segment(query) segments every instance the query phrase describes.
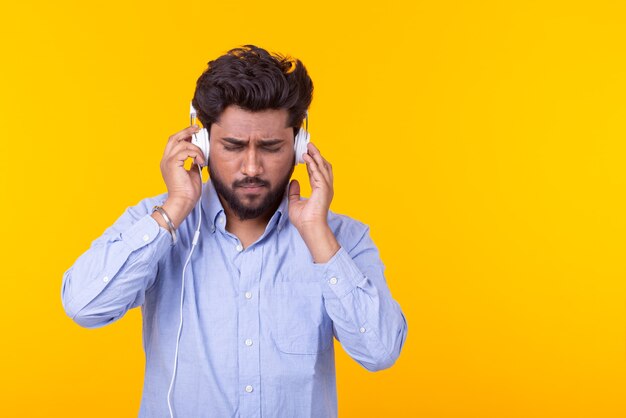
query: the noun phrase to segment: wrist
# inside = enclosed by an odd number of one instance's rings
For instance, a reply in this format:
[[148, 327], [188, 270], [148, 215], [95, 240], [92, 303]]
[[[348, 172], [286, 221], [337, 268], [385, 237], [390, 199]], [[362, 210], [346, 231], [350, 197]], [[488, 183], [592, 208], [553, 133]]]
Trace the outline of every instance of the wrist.
[[177, 229], [182, 222], [193, 209], [195, 205], [194, 203], [187, 199], [169, 198], [160, 206], [165, 210], [169, 217], [175, 229]]
[[313, 226], [309, 226], [301, 231], [301, 235], [313, 258], [314, 263], [318, 264], [328, 262], [337, 252], [341, 248], [334, 234], [328, 225]]
[[330, 232], [332, 235], [332, 231], [330, 228], [325, 218], [324, 220], [312, 222], [302, 223], [298, 228], [301, 235], [319, 236], [327, 234]]
[[[172, 237], [172, 245], [175, 245], [177, 241], [176, 229], [173, 224], [169, 216], [163, 207], [157, 205], [153, 207], [153, 211], [151, 216], [164, 228], [168, 230]], [[155, 216], [155, 212], [158, 212], [164, 221], [166, 225], [164, 226]]]

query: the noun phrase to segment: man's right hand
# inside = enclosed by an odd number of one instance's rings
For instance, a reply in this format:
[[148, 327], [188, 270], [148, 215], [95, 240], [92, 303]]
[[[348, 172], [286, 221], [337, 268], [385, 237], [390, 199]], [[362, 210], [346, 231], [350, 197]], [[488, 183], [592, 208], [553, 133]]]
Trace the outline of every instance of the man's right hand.
[[[192, 134], [199, 131], [198, 125], [193, 125], [169, 137], [160, 165], [163, 178], [166, 184], [168, 195], [167, 200], [162, 206], [171, 219], [176, 230], [180, 224], [193, 209], [201, 196], [202, 188], [202, 178], [197, 166], [205, 163], [202, 149], [191, 143]], [[152, 217], [164, 228], [169, 229], [167, 224], [163, 218], [158, 212], [153, 212]], [[184, 163], [188, 158], [192, 158], [194, 162], [188, 171], [184, 168]]]

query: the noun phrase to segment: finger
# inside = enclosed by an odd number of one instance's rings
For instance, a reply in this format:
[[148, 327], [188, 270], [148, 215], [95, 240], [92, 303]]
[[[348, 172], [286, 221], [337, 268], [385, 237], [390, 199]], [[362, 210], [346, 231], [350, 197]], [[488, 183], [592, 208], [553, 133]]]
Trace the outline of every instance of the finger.
[[197, 132], [200, 130], [198, 125], [192, 125], [170, 136], [166, 145], [166, 152], [174, 145], [186, 139], [190, 139], [192, 136], [192, 134]]
[[[195, 163], [204, 164], [205, 160], [203, 152], [198, 146], [186, 141], [182, 141], [172, 146], [170, 153], [172, 155], [176, 155], [182, 151], [186, 150], [190, 152], [194, 152], [198, 157], [194, 159]], [[167, 158], [171, 158], [168, 155]]]
[[[332, 184], [333, 180], [333, 175], [332, 164], [322, 156], [318, 148], [312, 143], [309, 143], [314, 150], [312, 155], [316, 162], [317, 162], [321, 172], [326, 175], [327, 180]], [[316, 158], [317, 155], [320, 158]]]
[[324, 159], [316, 146], [310, 141], [308, 145], [307, 143], [308, 154], [313, 158], [316, 163], [318, 168], [321, 173], [329, 183], [331, 182], [330, 173], [330, 164]]
[[293, 179], [289, 185], [288, 196], [288, 203], [291, 204], [295, 203], [299, 201], [300, 201], [300, 186], [298, 180]]
[[200, 185], [202, 182], [201, 175], [198, 169], [198, 164], [193, 163], [190, 168], [189, 174], [193, 181], [198, 182], [198, 179], [200, 179]]
[[178, 152], [183, 149], [193, 149], [201, 153], [202, 153], [202, 149], [198, 146], [190, 142], [183, 140], [173, 145], [172, 144], [171, 152], [169, 153], [174, 154]]
[[177, 167], [184, 166], [185, 161], [189, 158], [192, 158], [196, 163], [198, 162], [202, 163], [203, 161], [202, 153], [197, 147], [193, 148], [191, 146], [186, 148], [181, 149], [177, 152], [171, 155], [169, 158], [170, 163]]
[[305, 165], [309, 178], [312, 178], [313, 174], [312, 173], [311, 167], [307, 160], [307, 156], [309, 158], [311, 157], [306, 153], [304, 153], [302, 157], [305, 163]]
[[304, 159], [307, 164], [307, 169], [311, 183], [312, 188], [314, 186], [314, 182], [318, 186], [328, 185], [328, 182], [324, 176], [323, 176], [318, 167], [317, 164], [309, 154], [304, 154]]
[[203, 153], [201, 151], [194, 148], [183, 148], [169, 157], [170, 160], [175, 162], [175, 165], [178, 166], [184, 165], [187, 159], [191, 158], [193, 164], [197, 164], [203, 166], [205, 161]]
[[200, 130], [199, 129], [198, 125], [192, 125], [176, 133], [169, 138], [171, 138], [175, 141], [179, 141], [186, 138], [190, 138], [193, 132], [194, 133]]
[[322, 174], [316, 161], [308, 154], [303, 154], [303, 158], [305, 161], [306, 165], [310, 178], [314, 179], [317, 181], [326, 181], [326, 178]]

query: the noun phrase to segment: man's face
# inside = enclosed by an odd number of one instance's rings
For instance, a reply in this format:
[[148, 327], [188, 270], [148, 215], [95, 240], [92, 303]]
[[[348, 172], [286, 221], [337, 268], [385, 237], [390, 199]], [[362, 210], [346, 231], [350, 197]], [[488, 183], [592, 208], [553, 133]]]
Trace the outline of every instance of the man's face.
[[231, 105], [224, 110], [220, 117], [219, 123], [212, 123], [210, 137], [209, 173], [211, 180], [218, 194], [241, 220], [253, 219], [266, 214], [277, 207], [294, 170], [294, 137], [292, 128], [286, 126], [288, 115], [287, 109], [272, 109], [253, 112]]

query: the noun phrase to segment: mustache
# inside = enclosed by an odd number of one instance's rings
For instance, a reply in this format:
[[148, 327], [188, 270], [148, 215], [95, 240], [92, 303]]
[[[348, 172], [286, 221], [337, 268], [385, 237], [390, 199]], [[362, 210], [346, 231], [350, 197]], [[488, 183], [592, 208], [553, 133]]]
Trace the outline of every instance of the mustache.
[[233, 187], [238, 187], [267, 186], [268, 184], [269, 183], [261, 179], [253, 177], [247, 177], [247, 178], [237, 181], [233, 183]]

